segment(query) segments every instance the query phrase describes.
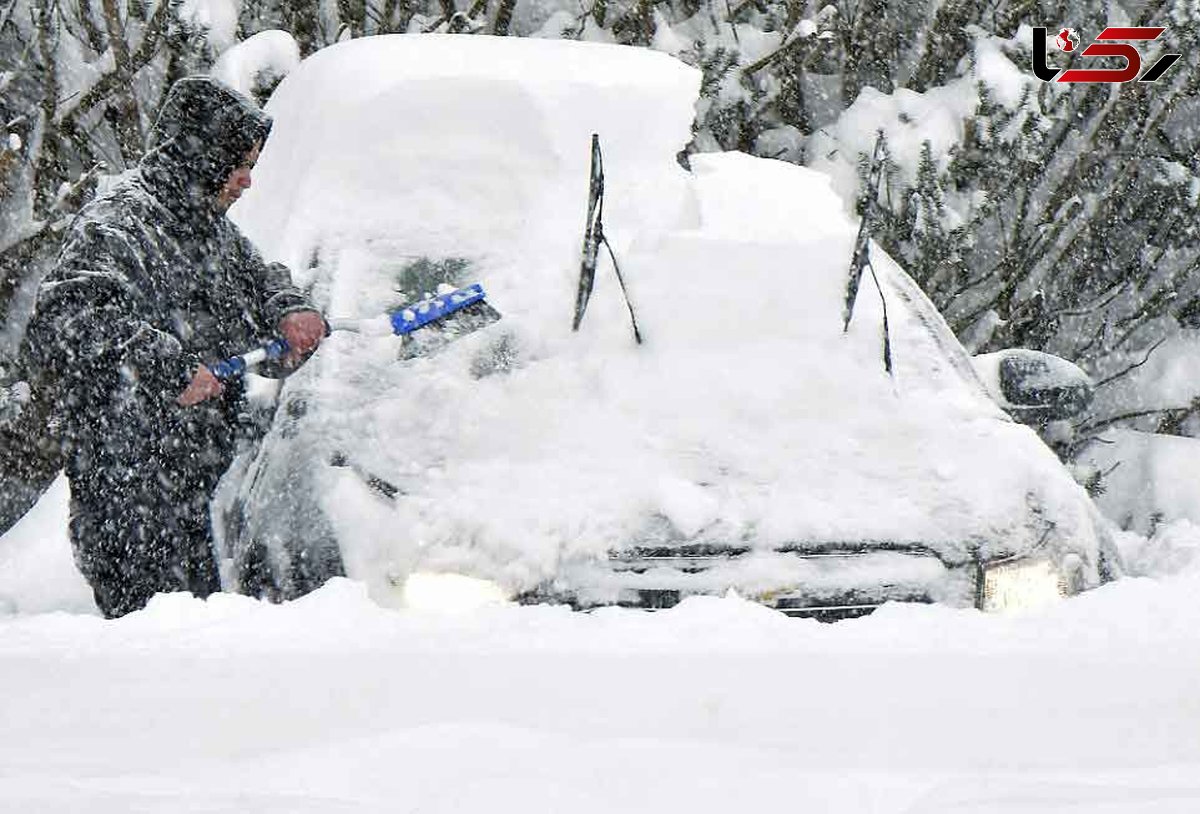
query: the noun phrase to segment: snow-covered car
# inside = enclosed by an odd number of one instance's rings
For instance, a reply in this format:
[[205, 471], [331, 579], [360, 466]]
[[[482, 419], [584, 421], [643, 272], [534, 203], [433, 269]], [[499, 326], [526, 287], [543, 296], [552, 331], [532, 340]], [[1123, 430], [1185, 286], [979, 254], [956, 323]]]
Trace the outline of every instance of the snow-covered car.
[[[271, 258], [286, 261], [332, 317], [372, 317], [443, 286], [482, 282], [503, 320], [450, 343], [336, 332], [282, 391], [282, 406], [261, 451], [228, 477], [217, 505], [229, 524], [222, 539], [229, 585], [282, 598], [304, 593], [336, 573], [363, 579], [380, 601], [398, 600], [413, 574], [454, 574], [485, 581], [507, 597], [595, 606], [667, 607], [686, 595], [736, 592], [792, 614], [834, 617], [862, 614], [891, 599], [999, 609], [1096, 586], [1118, 568], [1105, 526], [1088, 498], [1031, 430], [1012, 421], [986, 394], [965, 352], [915, 283], [877, 247], [871, 251], [878, 289], [866, 278], [848, 331], [843, 331], [843, 301], [856, 226], [825, 177], [801, 167], [735, 153], [678, 156], [689, 139], [701, 75], [673, 58], [649, 50], [555, 41], [395, 36], [363, 39], [321, 50], [285, 79], [267, 106], [276, 126], [235, 218]], [[628, 311], [606, 256], [584, 322], [572, 331], [593, 132], [601, 136], [606, 174], [604, 221], [645, 340], [635, 344]], [[884, 368], [882, 303], [886, 303], [893, 371]]]

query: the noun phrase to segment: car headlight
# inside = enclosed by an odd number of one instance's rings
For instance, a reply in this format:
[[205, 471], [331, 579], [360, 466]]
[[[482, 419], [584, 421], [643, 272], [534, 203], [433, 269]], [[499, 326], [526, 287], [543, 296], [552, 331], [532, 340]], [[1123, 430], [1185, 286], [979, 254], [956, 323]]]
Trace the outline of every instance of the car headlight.
[[469, 611], [482, 606], [504, 603], [509, 599], [508, 593], [499, 585], [493, 582], [453, 573], [416, 572], [410, 575], [404, 582], [402, 594], [404, 606], [415, 610], [443, 612]]
[[1069, 591], [1067, 582], [1053, 563], [1045, 559], [1026, 559], [983, 567], [979, 609], [989, 612], [1013, 613], [1041, 608], [1068, 595]]

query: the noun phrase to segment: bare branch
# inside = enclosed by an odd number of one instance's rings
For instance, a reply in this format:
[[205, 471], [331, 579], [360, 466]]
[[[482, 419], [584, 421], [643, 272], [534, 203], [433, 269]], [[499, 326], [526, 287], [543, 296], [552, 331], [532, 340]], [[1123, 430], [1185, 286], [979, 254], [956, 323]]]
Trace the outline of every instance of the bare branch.
[[473, 20], [486, 13], [489, 0], [474, 0], [465, 15], [469, 18]]
[[102, 0], [103, 17], [108, 37], [109, 46], [112, 48], [117, 69], [131, 75], [130, 67], [131, 65], [128, 45], [124, 38], [124, 32], [119, 10], [116, 0]]
[[755, 7], [761, 10], [765, 9], [762, 4], [763, 0], [741, 0], [737, 5], [730, 8], [729, 0], [725, 0], [728, 14], [728, 20], [732, 25], [742, 13], [751, 7]]
[[[737, 31], [737, 27], [735, 19], [735, 14], [734, 10], [731, 6], [730, 0], [725, 0], [725, 3], [728, 15], [727, 20], [736, 45], [741, 46], [740, 39]], [[739, 6], [739, 9], [744, 7], [746, 0], [744, 0], [743, 6]]]
[[1054, 312], [1054, 316], [1059, 317], [1086, 316], [1107, 306], [1125, 289], [1132, 283], [1128, 280], [1120, 280], [1101, 296], [1098, 301], [1088, 305], [1070, 309], [1061, 309]]
[[104, 33], [97, 24], [91, 12], [91, 4], [85, 0], [74, 0], [73, 9], [74, 15], [82, 29], [88, 45], [97, 55], [102, 54], [107, 46]]
[[1097, 389], [1110, 383], [1126, 375], [1136, 369], [1146, 364], [1153, 353], [1156, 349], [1166, 342], [1166, 337], [1163, 337], [1153, 344], [1147, 351], [1142, 360], [1129, 366], [1118, 372], [1096, 383], [1095, 386]]
[[769, 53], [742, 69], [742, 74], [748, 77], [761, 70], [777, 60], [806, 44], [811, 44], [815, 38], [810, 36], [797, 36], [782, 45], [774, 51]]
[[0, 15], [0, 30], [7, 26], [15, 15], [17, 7], [18, 0], [10, 0], [2, 15]]
[[[112, 110], [116, 115], [115, 125], [123, 160], [126, 165], [134, 163], [140, 153], [142, 139], [138, 102], [129, 82], [118, 83], [115, 92], [117, 104]], [[116, 0], [101, 0], [109, 43], [113, 52], [117, 74], [131, 78], [136, 72], [132, 64], [128, 45], [124, 37], [124, 27], [120, 18], [120, 11]]]
[[79, 102], [62, 116], [62, 125], [73, 124], [85, 113], [107, 98], [122, 84], [132, 82], [133, 76], [150, 62], [158, 52], [162, 44], [163, 37], [169, 17], [170, 3], [161, 1], [144, 32], [142, 40], [137, 49], [129, 58], [128, 69], [132, 72], [127, 75], [119, 69], [107, 73], [83, 95]]
[[377, 13], [377, 30], [381, 33], [391, 33], [395, 30], [392, 27], [392, 21], [396, 14], [398, 6], [398, 0], [385, 0], [382, 7]]
[[515, 9], [516, 0], [501, 0], [496, 16], [493, 27], [493, 34], [500, 36], [504, 36], [508, 34], [511, 23], [512, 16]]
[[1163, 414], [1176, 411], [1192, 409], [1189, 405], [1181, 407], [1166, 407], [1133, 411], [1112, 416], [1093, 422], [1079, 425], [1078, 432], [1084, 434], [1094, 434], [1119, 422]]

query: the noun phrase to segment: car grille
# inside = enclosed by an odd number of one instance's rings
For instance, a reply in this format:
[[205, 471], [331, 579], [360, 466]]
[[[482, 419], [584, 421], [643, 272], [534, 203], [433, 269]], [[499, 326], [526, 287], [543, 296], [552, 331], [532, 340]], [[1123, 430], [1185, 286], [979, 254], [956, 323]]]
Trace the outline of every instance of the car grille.
[[636, 547], [610, 553], [609, 558], [565, 565], [558, 579], [519, 598], [527, 602], [563, 601], [579, 609], [616, 606], [655, 610], [668, 609], [691, 595], [723, 595], [730, 590], [788, 615], [831, 621], [867, 615], [886, 602], [942, 602], [957, 606], [973, 605], [976, 568], [973, 561], [949, 562], [925, 545], [873, 543], [783, 546], [772, 550], [704, 545]]

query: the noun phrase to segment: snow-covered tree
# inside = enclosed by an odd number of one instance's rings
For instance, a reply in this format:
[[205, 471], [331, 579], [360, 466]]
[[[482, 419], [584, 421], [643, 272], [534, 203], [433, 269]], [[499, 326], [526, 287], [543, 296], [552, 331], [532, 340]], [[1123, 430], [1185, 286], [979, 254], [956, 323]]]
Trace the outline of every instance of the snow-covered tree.
[[16, 352], [34, 286], [57, 254], [60, 230], [94, 192], [99, 179], [136, 165], [167, 86], [178, 77], [212, 69], [226, 53], [223, 78], [253, 93], [255, 76], [273, 83], [299, 59], [287, 34], [238, 44], [238, 4], [232, 0], [10, 0], [0, 7], [0, 265], [0, 360]]
[[0, 114], [8, 142], [2, 163], [4, 194], [0, 209], [0, 307], [5, 310], [6, 339], [0, 351], [11, 354], [26, 304], [17, 293], [37, 279], [57, 252], [58, 233], [65, 220], [90, 196], [101, 174], [121, 171], [139, 158], [146, 130], [153, 118], [165, 82], [173, 73], [181, 75], [195, 39], [167, 2], [122, 2], [118, 0], [11, 0], [0, 12], [0, 74], [4, 85]]
[[[978, 4], [943, 4], [926, 36], [962, 55], [957, 64], [921, 58], [911, 79], [920, 96], [898, 85], [893, 94], [863, 93], [830, 128], [809, 138], [810, 159], [835, 171], [868, 151], [874, 129], [881, 126], [890, 136], [892, 168], [881, 196], [884, 211], [877, 239], [908, 266], [969, 348], [984, 351], [1017, 346], [1049, 351], [1080, 364], [1100, 382], [1094, 410], [1078, 420], [1071, 452], [1116, 421], [1135, 415], [1147, 429], [1183, 430], [1187, 403], [1130, 409], [1125, 377], [1183, 326], [1200, 322], [1196, 274], [1200, 253], [1195, 226], [1200, 178], [1194, 97], [1198, 87], [1196, 14], [1190, 5], [1152, 1], [1130, 19], [1118, 3], [1073, 4], [1070, 9], [1041, 3], [1035, 12], [1017, 16], [1002, 2], [995, 16]], [[1032, 78], [1032, 23], [1053, 25], [1058, 20], [1077, 25], [1087, 40], [1107, 25], [1161, 25], [1168, 29], [1159, 42], [1141, 47], [1146, 68], [1162, 53], [1183, 53], [1183, 59], [1156, 83], [1048, 84]], [[949, 20], [958, 30], [958, 39], [941, 27]], [[1067, 56], [1052, 49], [1052, 59], [1065, 66]], [[822, 157], [839, 150], [845, 154], [832, 163]]]
[[[1084, 440], [1130, 410], [1122, 383], [1164, 340], [1200, 318], [1199, 244], [1195, 233], [1200, 167], [1197, 163], [1200, 9], [1191, 0], [1073, 0], [906, 0], [172, 0], [8, 0], [0, 3], [0, 297], [10, 350], [20, 287], [49, 263], [58, 247], [54, 227], [79, 206], [101, 176], [135, 163], [167, 82], [183, 75], [207, 70], [262, 99], [298, 59], [342, 39], [381, 34], [431, 32], [565, 38], [622, 43], [666, 51], [700, 68], [704, 76], [691, 151], [736, 149], [808, 164], [833, 172], [849, 200], [858, 196], [855, 169], [881, 127], [888, 132], [891, 167], [884, 186], [878, 240], [905, 263], [971, 349], [1019, 346], [1048, 350], [1080, 364], [1101, 382], [1101, 398], [1078, 427]], [[1034, 25], [1074, 27], [1089, 41], [1106, 25], [1162, 25], [1168, 29], [1161, 41], [1140, 45], [1147, 64], [1162, 52], [1185, 57], [1155, 84], [1073, 85], [1040, 82], [1031, 75], [1031, 48]], [[1175, 431], [1190, 426], [1173, 403], [1145, 421]], [[1060, 66], [1078, 58], [1052, 49], [1051, 60]]]

